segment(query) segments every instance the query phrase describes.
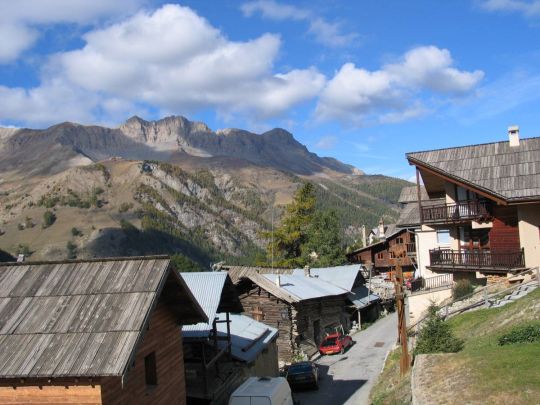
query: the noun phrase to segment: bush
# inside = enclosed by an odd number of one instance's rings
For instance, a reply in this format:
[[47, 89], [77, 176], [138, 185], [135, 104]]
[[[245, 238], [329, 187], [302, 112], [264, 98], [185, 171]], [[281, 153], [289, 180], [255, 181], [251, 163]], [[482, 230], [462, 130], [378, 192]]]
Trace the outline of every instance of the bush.
[[46, 228], [52, 225], [56, 220], [56, 215], [51, 211], [46, 211], [43, 215], [43, 228]]
[[123, 202], [120, 206], [118, 211], [120, 212], [118, 213], [123, 213], [129, 211], [132, 207], [133, 209], [133, 203], [131, 203]]
[[498, 340], [499, 345], [504, 345], [520, 343], [529, 343], [536, 342], [540, 341], [540, 323], [537, 324], [521, 326], [514, 327], [511, 331], [506, 334], [502, 335]]
[[460, 339], [456, 338], [453, 333], [449, 324], [444, 321], [438, 314], [438, 307], [432, 303], [428, 309], [428, 317], [419, 333], [414, 354], [441, 353], [452, 353], [460, 351], [463, 347], [464, 342]]
[[22, 254], [26, 256], [30, 256], [31, 254], [31, 252], [27, 244], [19, 244], [16, 251], [17, 255]]
[[76, 259], [77, 255], [77, 247], [73, 242], [69, 241], [68, 241], [66, 246], [67, 250], [67, 258], [70, 259]]
[[81, 236], [82, 234], [82, 233], [78, 228], [74, 227], [71, 230], [72, 235], [76, 237], [77, 236]]
[[470, 281], [466, 279], [462, 280], [460, 280], [455, 283], [452, 290], [453, 299], [456, 300], [464, 297], [474, 292], [474, 287]]

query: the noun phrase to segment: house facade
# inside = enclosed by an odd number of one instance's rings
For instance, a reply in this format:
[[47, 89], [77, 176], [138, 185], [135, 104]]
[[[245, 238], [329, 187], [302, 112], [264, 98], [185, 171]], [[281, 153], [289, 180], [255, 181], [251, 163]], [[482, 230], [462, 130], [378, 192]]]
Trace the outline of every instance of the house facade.
[[52, 403], [73, 404], [186, 404], [184, 376], [182, 338], [178, 325], [195, 323], [207, 320], [206, 316], [183, 281], [169, 267], [169, 259], [162, 257], [9, 264], [0, 267], [0, 404], [48, 404]]
[[540, 138], [520, 139], [518, 127], [510, 127], [508, 141], [406, 154], [410, 164], [416, 166], [418, 194], [422, 181], [430, 201], [418, 200], [418, 209], [421, 231], [429, 235], [442, 235], [447, 244], [433, 247], [433, 243], [419, 243], [421, 261], [425, 263], [426, 275], [441, 274], [452, 274], [455, 279], [467, 277], [483, 277], [487, 275], [507, 275], [540, 265]]

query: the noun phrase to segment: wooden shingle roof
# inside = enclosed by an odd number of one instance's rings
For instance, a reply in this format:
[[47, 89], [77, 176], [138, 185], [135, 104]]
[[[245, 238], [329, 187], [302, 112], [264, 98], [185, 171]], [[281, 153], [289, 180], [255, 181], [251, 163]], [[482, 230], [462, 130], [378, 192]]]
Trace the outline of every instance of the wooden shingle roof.
[[[0, 265], [0, 378], [123, 376], [127, 370], [138, 343], [142, 337], [151, 312], [163, 290], [164, 299], [183, 307], [190, 322], [207, 319], [181, 279], [174, 281], [176, 275], [169, 270], [169, 258], [162, 258], [110, 259], [85, 261], [29, 263]], [[182, 296], [184, 300], [173, 300], [173, 296]]]
[[508, 141], [411, 153], [406, 154], [410, 163], [454, 179], [459, 182], [469, 185], [508, 202], [516, 202], [540, 199], [540, 137], [519, 140], [519, 146], [511, 147]]
[[[402, 188], [398, 201], [398, 203], [409, 203], [418, 201], [418, 192], [416, 186], [408, 186]], [[420, 189], [421, 195], [421, 199], [426, 201], [429, 197], [424, 186], [421, 186]]]

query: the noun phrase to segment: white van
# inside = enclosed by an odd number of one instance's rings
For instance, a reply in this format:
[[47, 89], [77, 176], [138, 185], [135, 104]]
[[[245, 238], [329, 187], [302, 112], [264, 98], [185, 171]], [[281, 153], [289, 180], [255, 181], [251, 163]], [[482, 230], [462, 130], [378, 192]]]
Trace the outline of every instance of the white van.
[[267, 377], [250, 377], [239, 387], [232, 394], [229, 401], [229, 405], [293, 405], [293, 400], [290, 387], [286, 379], [282, 377], [271, 378]]

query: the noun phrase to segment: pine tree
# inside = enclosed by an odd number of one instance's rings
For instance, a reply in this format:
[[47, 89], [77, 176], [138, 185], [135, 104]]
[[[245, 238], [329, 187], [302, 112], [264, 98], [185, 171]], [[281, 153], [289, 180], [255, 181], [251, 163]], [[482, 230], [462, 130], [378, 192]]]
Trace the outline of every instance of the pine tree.
[[[307, 230], [307, 240], [305, 244], [302, 248], [302, 255], [305, 262], [319, 266], [330, 266], [339, 265], [344, 262], [344, 252], [342, 244], [342, 235], [339, 218], [335, 210], [317, 211]], [[313, 258], [309, 256], [312, 252], [316, 253]]]
[[428, 309], [428, 317], [419, 333], [415, 349], [414, 351], [415, 355], [419, 354], [436, 353], [451, 353], [460, 351], [463, 347], [464, 342], [454, 336], [454, 335], [449, 324], [444, 321], [438, 314], [438, 307], [432, 303]]

